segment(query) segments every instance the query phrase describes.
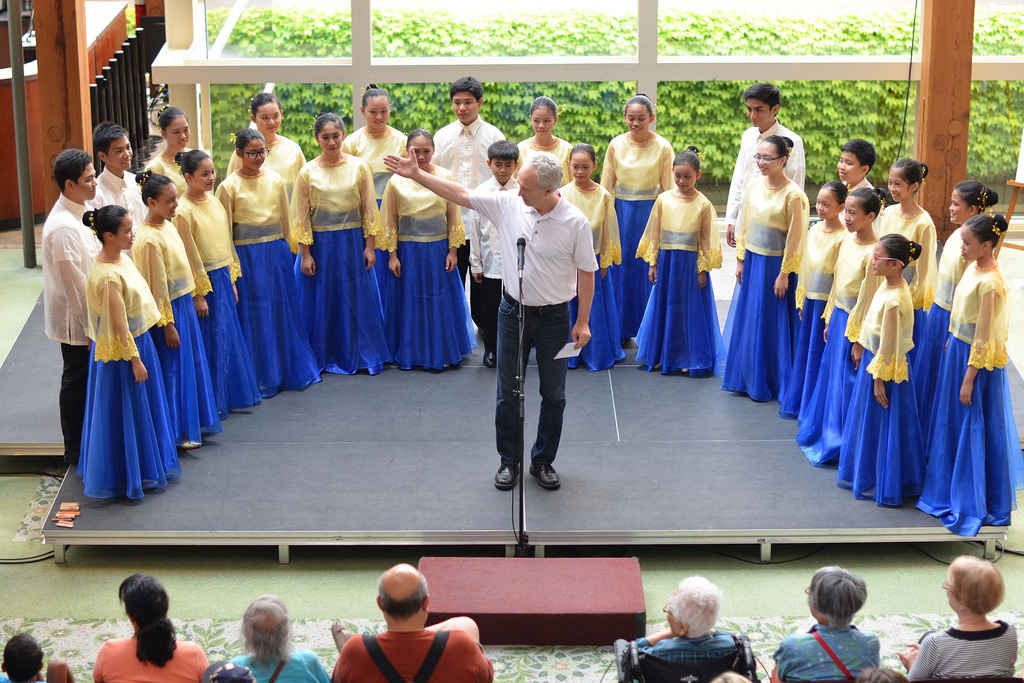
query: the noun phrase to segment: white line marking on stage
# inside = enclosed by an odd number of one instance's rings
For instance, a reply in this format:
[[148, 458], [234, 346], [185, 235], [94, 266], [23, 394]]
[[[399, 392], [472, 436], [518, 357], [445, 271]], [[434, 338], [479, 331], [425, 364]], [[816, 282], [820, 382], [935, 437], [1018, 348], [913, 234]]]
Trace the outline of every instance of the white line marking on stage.
[[615, 426], [617, 442], [621, 442], [617, 417], [616, 405], [615, 402], [611, 371], [607, 370], [609, 385], [611, 396], [611, 401]]

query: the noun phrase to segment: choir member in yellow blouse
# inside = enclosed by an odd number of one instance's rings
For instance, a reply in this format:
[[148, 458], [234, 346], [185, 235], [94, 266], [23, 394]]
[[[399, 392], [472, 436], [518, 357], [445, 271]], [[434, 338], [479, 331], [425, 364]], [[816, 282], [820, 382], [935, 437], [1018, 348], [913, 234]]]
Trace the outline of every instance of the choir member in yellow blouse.
[[727, 351], [723, 390], [743, 392], [756, 401], [767, 401], [779, 397], [785, 388], [792, 367], [798, 324], [795, 299], [797, 273], [800, 267], [804, 236], [807, 231], [809, 210], [806, 194], [784, 172], [793, 147], [792, 139], [773, 134], [760, 142], [755, 157], [763, 179], [749, 183], [745, 193], [737, 235], [737, 255], [736, 284], [723, 336]]
[[648, 276], [649, 264], [635, 256], [655, 200], [660, 193], [670, 191], [673, 187], [672, 163], [675, 155], [669, 142], [649, 129], [656, 116], [652, 102], [646, 95], [638, 94], [627, 101], [624, 118], [629, 131], [613, 139], [606, 150], [602, 171], [601, 185], [614, 196], [624, 258], [615, 278], [615, 293], [623, 339], [635, 337], [643, 317], [652, 287]]
[[[925, 328], [920, 338], [913, 366], [914, 379], [922, 422], [922, 432], [928, 435], [931, 408], [934, 400], [937, 375], [947, 336], [954, 292], [968, 264], [961, 254], [963, 228], [957, 227], [948, 237], [939, 260], [934, 304], [928, 313]], [[956, 185], [952, 193], [949, 211], [950, 222], [956, 226], [961, 226], [969, 219], [986, 211], [998, 202], [998, 194], [978, 181], [965, 181]], [[993, 253], [998, 257], [998, 244]]]
[[[360, 111], [368, 124], [344, 138], [341, 149], [345, 153], [361, 158], [369, 167], [373, 175], [373, 182], [378, 210], [381, 205], [385, 187], [392, 174], [383, 166], [383, 158], [387, 153], [405, 157], [406, 135], [388, 125], [391, 111], [391, 103], [387, 92], [371, 83], [362, 94]], [[381, 302], [386, 297], [384, 288], [390, 279], [390, 272], [388, 268], [389, 254], [377, 246], [375, 253], [376, 261], [373, 268]]]
[[85, 495], [97, 498], [109, 498], [123, 495], [133, 499], [142, 498], [144, 489], [166, 486], [167, 478], [180, 476], [177, 454], [171, 432], [159, 358], [148, 330], [160, 320], [161, 314], [145, 280], [124, 252], [131, 249], [133, 240], [133, 221], [127, 210], [120, 206], [108, 205], [96, 211], [86, 211], [82, 221], [95, 232], [102, 246], [90, 270], [87, 281], [88, 333], [92, 341], [92, 350], [81, 455], [77, 471], [83, 482]]
[[558, 106], [552, 98], [545, 96], [540, 96], [533, 101], [530, 110], [530, 123], [535, 135], [518, 143], [520, 155], [519, 162], [520, 167], [533, 153], [544, 151], [552, 154], [562, 163], [563, 175], [563, 180], [567, 181], [572, 176], [569, 164], [570, 157], [573, 147], [569, 142], [553, 135], [554, 129], [558, 119]]
[[722, 255], [715, 210], [711, 202], [694, 187], [702, 172], [698, 148], [691, 146], [674, 158], [673, 173], [676, 189], [658, 196], [636, 254], [650, 264], [649, 277], [653, 287], [637, 337], [637, 360], [646, 364], [648, 372], [659, 366], [663, 375], [682, 370], [694, 376], [710, 372], [722, 375], [725, 361], [725, 349], [720, 330], [714, 295], [709, 272], [722, 266]]
[[173, 436], [178, 447], [195, 448], [202, 445], [202, 433], [219, 433], [221, 428], [210, 379], [210, 373], [192, 295], [195, 284], [183, 241], [170, 221], [174, 217], [177, 206], [177, 192], [169, 177], [146, 170], [136, 176], [149, 211], [136, 237], [132, 250], [134, 263], [149, 285], [161, 315], [152, 335], [162, 369]]
[[[382, 208], [384, 227], [383, 247], [390, 252], [389, 268], [394, 278], [388, 286], [384, 309], [386, 338], [396, 363], [404, 370], [417, 366], [437, 370], [460, 363], [476, 346], [463, 285], [458, 276], [456, 251], [466, 240], [459, 205], [441, 198], [410, 179], [393, 175], [386, 188]], [[407, 155], [415, 158], [421, 170], [444, 179], [455, 181], [450, 171], [432, 164], [434, 149], [433, 135], [423, 129], [417, 129], [408, 134]]]
[[[283, 109], [279, 100], [273, 93], [259, 93], [250, 100], [251, 121], [256, 124], [257, 130], [263, 135], [268, 152], [264, 165], [264, 170], [273, 170], [283, 179], [288, 196], [290, 197], [298, 172], [306, 163], [302, 150], [296, 142], [277, 133], [282, 123]], [[228, 177], [241, 168], [240, 158], [236, 154], [231, 157], [227, 172]]]
[[320, 370], [307, 337], [295, 287], [293, 251], [298, 251], [292, 232], [284, 181], [274, 170], [262, 168], [268, 152], [261, 132], [246, 128], [235, 135], [235, 157], [239, 159], [239, 169], [220, 184], [216, 194], [226, 211], [243, 276], [237, 284], [239, 319], [247, 346], [251, 354], [260, 392], [263, 397], [273, 396], [283, 389], [300, 389], [320, 380]]
[[[879, 230], [880, 235], [897, 233], [922, 245], [922, 257], [903, 272], [909, 285], [915, 311], [914, 341], [916, 348], [920, 343], [920, 338], [926, 327], [926, 314], [933, 304], [937, 279], [937, 242], [935, 226], [931, 217], [917, 202], [915, 197], [929, 169], [926, 164], [909, 158], [904, 158], [897, 161], [890, 169], [888, 184], [889, 193], [896, 205], [887, 207], [881, 214]], [[915, 365], [916, 351], [910, 353], [911, 364]]]
[[192, 150], [177, 157], [189, 189], [180, 199], [173, 221], [183, 242], [196, 286], [193, 297], [209, 368], [216, 406], [222, 421], [230, 411], [251, 407], [261, 400], [253, 362], [239, 323], [235, 282], [242, 274], [232, 238], [231, 226], [223, 205], [212, 195], [217, 175], [211, 157], [201, 150]]
[[856, 370], [852, 358], [852, 346], [860, 337], [865, 314], [882, 279], [874, 273], [872, 258], [876, 240], [872, 226], [881, 210], [883, 190], [857, 189], [847, 195], [843, 214], [847, 232], [840, 246], [827, 302], [822, 316], [825, 323], [823, 335], [825, 343], [820, 360], [820, 368], [808, 400], [799, 416], [799, 428], [796, 441], [812, 464], [818, 466], [838, 457], [842, 441], [846, 416], [856, 377]]
[[873, 268], [876, 275], [884, 278], [884, 284], [876, 291], [865, 317], [861, 333], [851, 352], [858, 370], [843, 436], [836, 482], [841, 487], [851, 490], [857, 499], [874, 501], [880, 505], [899, 506], [904, 498], [920, 495], [925, 477], [925, 464], [916, 395], [909, 369], [907, 354], [913, 346], [914, 313], [909, 287], [902, 274], [905, 267], [918, 259], [922, 252], [921, 245], [897, 234], [882, 235], [873, 249]]
[[323, 153], [300, 170], [292, 196], [292, 219], [293, 233], [300, 249], [300, 258], [295, 261], [295, 279], [306, 331], [318, 363], [325, 371], [341, 374], [353, 374], [362, 369], [376, 375], [391, 358], [385, 339], [382, 307], [373, 269], [376, 257], [375, 240], [382, 233], [371, 171], [361, 158], [343, 153], [344, 125], [335, 113], [321, 113], [314, 123], [314, 134]]
[[779, 415], [785, 419], [798, 419], [809, 402], [816, 383], [825, 343], [823, 314], [831, 288], [840, 247], [847, 234], [845, 225], [841, 219], [848, 191], [843, 182], [833, 180], [825, 183], [817, 194], [816, 209], [819, 220], [808, 231], [805, 249], [797, 282], [796, 302], [800, 323], [790, 379], [780, 399], [781, 404]]
[[174, 183], [180, 199], [187, 192], [187, 184], [177, 160], [177, 154], [189, 151], [187, 146], [190, 139], [190, 128], [188, 120], [183, 110], [177, 107], [165, 107], [159, 112], [158, 120], [161, 136], [165, 142], [162, 151], [151, 159], [146, 168], [155, 172], [169, 177]]
[[1015, 491], [1024, 488], [1024, 463], [1014, 418], [1005, 367], [1007, 362], [1006, 346], [1009, 325], [1010, 287], [995, 258], [994, 250], [1008, 227], [1004, 217], [987, 213], [969, 218], [961, 229], [961, 252], [968, 265], [955, 290], [946, 347], [940, 364], [927, 441], [928, 470], [923, 491], [916, 507], [939, 518], [950, 532], [964, 536], [976, 536], [982, 525], [1009, 526], [1011, 511], [1017, 507]]
[[[600, 269], [591, 306], [590, 317], [591, 340], [580, 352], [579, 356], [570, 357], [567, 362], [570, 368], [579, 367], [581, 359], [590, 372], [607, 369], [625, 357], [621, 344], [621, 334], [615, 297], [613, 266], [621, 264], [621, 247], [613, 195], [591, 178], [596, 166], [596, 152], [590, 144], [580, 143], [572, 148], [569, 162], [573, 181], [560, 189], [561, 195], [583, 212], [591, 226], [594, 249]], [[578, 296], [570, 300], [570, 324], [575, 325], [578, 312]]]

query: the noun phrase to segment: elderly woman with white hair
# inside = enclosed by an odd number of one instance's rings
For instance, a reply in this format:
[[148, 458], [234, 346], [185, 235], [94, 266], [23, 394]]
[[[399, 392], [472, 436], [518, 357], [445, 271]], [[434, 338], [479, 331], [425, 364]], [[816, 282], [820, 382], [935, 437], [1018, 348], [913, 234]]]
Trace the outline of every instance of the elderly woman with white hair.
[[247, 654], [233, 658], [231, 662], [250, 668], [258, 683], [329, 683], [330, 677], [314, 652], [307, 650], [294, 651], [290, 640], [291, 625], [286, 606], [281, 599], [274, 595], [263, 595], [255, 600], [244, 613], [242, 624], [242, 641]]
[[783, 639], [773, 656], [776, 666], [771, 681], [805, 681], [854, 679], [863, 669], [880, 665], [879, 638], [873, 633], [859, 631], [852, 623], [854, 617], [867, 599], [866, 585], [860, 577], [838, 566], [826, 566], [815, 572], [807, 592], [810, 612], [817, 622], [807, 633], [792, 634]]
[[723, 594], [719, 588], [703, 577], [693, 576], [681, 581], [676, 591], [670, 596], [664, 609], [667, 617], [669, 628], [645, 638], [636, 640], [639, 651], [667, 660], [688, 663], [699, 663], [735, 654], [737, 650], [736, 642], [731, 634], [713, 628], [719, 616]]

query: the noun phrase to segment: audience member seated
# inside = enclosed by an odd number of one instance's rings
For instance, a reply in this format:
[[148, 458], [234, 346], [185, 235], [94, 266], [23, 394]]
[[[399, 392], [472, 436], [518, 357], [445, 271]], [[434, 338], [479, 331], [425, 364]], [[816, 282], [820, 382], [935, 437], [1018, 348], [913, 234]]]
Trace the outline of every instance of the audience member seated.
[[163, 586], [153, 577], [142, 574], [134, 574], [123, 581], [119, 589], [119, 595], [135, 633], [132, 638], [110, 640], [104, 643], [97, 656], [92, 676], [95, 683], [199, 683], [209, 663], [202, 649], [193, 642], [176, 640], [174, 625], [168, 617], [169, 598]]
[[908, 683], [907, 677], [901, 673], [891, 669], [870, 667], [864, 669], [856, 679], [855, 683]]
[[220, 661], [209, 665], [203, 674], [201, 683], [256, 683], [256, 679], [252, 672], [248, 667], [229, 661]]
[[880, 647], [878, 637], [872, 633], [858, 631], [852, 624], [853, 618], [863, 605], [867, 597], [866, 584], [856, 575], [838, 566], [820, 568], [815, 574], [807, 591], [810, 614], [819, 622], [806, 633], [793, 634], [783, 639], [773, 656], [776, 666], [772, 676], [773, 681], [833, 681], [855, 678], [864, 668], [880, 666]]
[[281, 599], [274, 595], [265, 595], [256, 599], [245, 612], [242, 623], [242, 641], [247, 654], [231, 659], [233, 663], [249, 668], [259, 683], [328, 683], [330, 679], [325, 669], [315, 653], [309, 650], [293, 651], [290, 639], [291, 625], [286, 606]]
[[10, 638], [3, 651], [3, 660], [0, 668], [3, 672], [0, 676], [0, 683], [26, 683], [44, 680], [50, 683], [74, 683], [74, 678], [66, 662], [57, 658], [52, 658], [46, 668], [45, 680], [43, 674], [43, 652], [37, 640], [31, 634], [21, 633]]
[[992, 563], [970, 556], [960, 556], [951, 563], [946, 580], [942, 585], [947, 594], [948, 603], [959, 619], [957, 627], [941, 632], [928, 632], [920, 641], [899, 654], [911, 680], [957, 678], [1013, 677], [1017, 653], [1017, 634], [1013, 625], [1000, 620], [990, 622], [986, 615], [1000, 605], [1005, 596], [1005, 586], [1000, 573]]
[[734, 671], [727, 671], [712, 679], [711, 683], [751, 683], [752, 680]]
[[736, 654], [736, 643], [730, 634], [720, 631], [716, 632], [713, 628], [719, 616], [723, 594], [719, 588], [703, 577], [693, 576], [681, 581], [676, 591], [670, 596], [664, 609], [668, 620], [669, 628], [645, 638], [637, 639], [637, 646], [640, 652], [652, 654], [666, 660], [688, 663], [698, 663]]
[[[399, 564], [386, 571], [379, 580], [377, 604], [383, 613], [388, 630], [376, 636], [358, 636], [340, 628], [334, 629], [337, 641], [343, 644], [332, 677], [333, 683], [388, 683], [380, 667], [392, 668], [402, 680], [411, 681], [424, 666], [430, 652], [436, 648], [441, 650], [437, 660], [432, 675], [423, 679], [437, 683], [490, 683], [494, 677], [493, 664], [485, 657], [479, 642], [479, 630], [475, 622], [467, 617], [457, 617], [427, 628], [429, 596], [426, 578], [410, 564]], [[379, 653], [376, 660], [371, 651]]]

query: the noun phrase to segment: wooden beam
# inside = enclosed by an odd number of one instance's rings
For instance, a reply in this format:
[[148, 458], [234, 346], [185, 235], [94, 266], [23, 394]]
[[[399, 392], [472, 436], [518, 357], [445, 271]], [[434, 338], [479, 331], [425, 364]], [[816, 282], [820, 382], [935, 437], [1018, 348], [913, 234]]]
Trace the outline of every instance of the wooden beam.
[[949, 222], [948, 209], [951, 193], [956, 184], [966, 179], [973, 48], [975, 0], [924, 0], [922, 28], [922, 69], [919, 93], [916, 147], [918, 158], [928, 165], [929, 173], [919, 196], [919, 203], [932, 215], [941, 243], [954, 228]]
[[[92, 152], [92, 124], [89, 94], [90, 70], [85, 23], [85, 0], [36, 0], [35, 5], [40, 115], [44, 175], [49, 178], [53, 163], [60, 152], [71, 147]], [[45, 184], [45, 203], [48, 208], [56, 201], [59, 191], [55, 184], [48, 180]]]

